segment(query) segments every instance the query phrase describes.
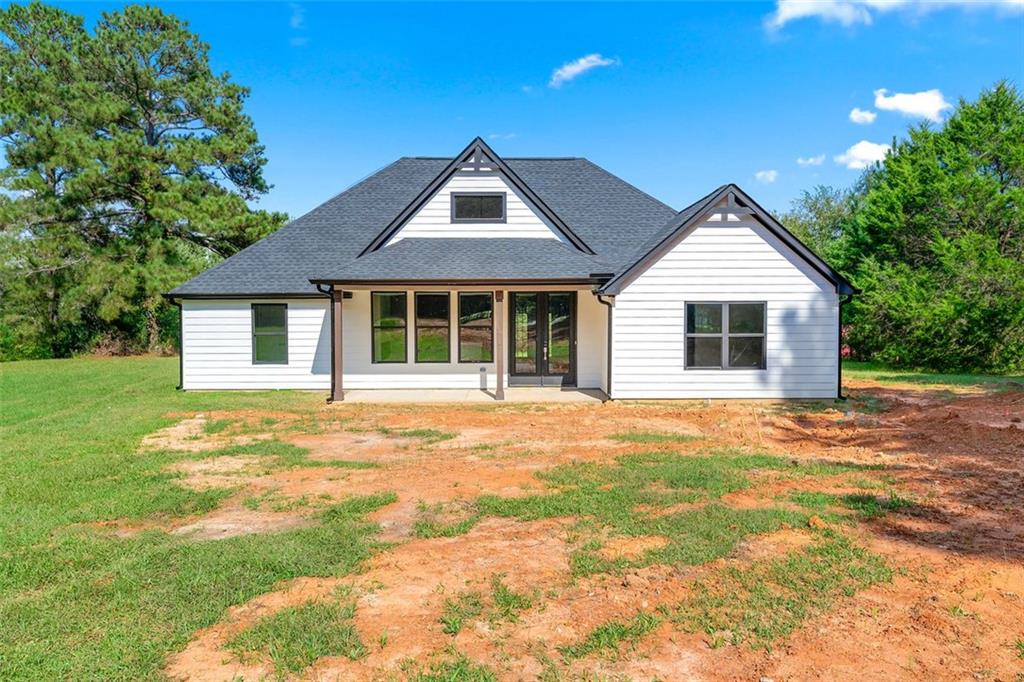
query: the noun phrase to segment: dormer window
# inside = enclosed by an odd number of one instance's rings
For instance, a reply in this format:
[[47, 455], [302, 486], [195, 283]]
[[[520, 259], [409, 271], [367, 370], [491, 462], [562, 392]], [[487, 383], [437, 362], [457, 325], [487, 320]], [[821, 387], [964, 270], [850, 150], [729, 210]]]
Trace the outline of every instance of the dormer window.
[[506, 222], [506, 193], [451, 193], [451, 219], [453, 223], [460, 222], [471, 222], [478, 223], [487, 222], [502, 223]]

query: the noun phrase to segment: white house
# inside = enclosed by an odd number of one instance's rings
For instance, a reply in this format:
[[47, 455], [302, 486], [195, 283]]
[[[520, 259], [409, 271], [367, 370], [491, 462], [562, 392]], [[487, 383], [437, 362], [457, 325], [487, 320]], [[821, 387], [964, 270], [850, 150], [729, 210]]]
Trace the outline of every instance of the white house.
[[479, 388], [502, 400], [506, 386], [524, 385], [599, 389], [612, 398], [827, 398], [839, 392], [839, 306], [855, 289], [734, 184], [723, 186], [678, 212], [583, 158], [501, 158], [479, 137], [454, 158], [403, 157], [264, 239], [167, 294], [180, 305], [182, 337], [181, 389], [323, 389], [340, 401], [346, 389], [409, 388]]

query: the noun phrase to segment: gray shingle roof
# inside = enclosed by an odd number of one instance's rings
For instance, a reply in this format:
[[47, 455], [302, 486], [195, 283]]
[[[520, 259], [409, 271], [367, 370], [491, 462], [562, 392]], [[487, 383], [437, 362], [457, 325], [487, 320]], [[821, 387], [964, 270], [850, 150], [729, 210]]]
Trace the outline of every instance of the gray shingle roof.
[[333, 271], [313, 274], [312, 279], [359, 282], [364, 281], [409, 280], [411, 273], [416, 273], [414, 279], [435, 280], [493, 280], [588, 279], [594, 273], [612, 273], [610, 266], [596, 257], [581, 253], [576, 248], [553, 239], [519, 238], [410, 238], [398, 241], [354, 260], [335, 267]]
[[[429, 278], [424, 268], [435, 267], [423, 256], [442, 247], [413, 244], [397, 252], [388, 247], [357, 260], [357, 256], [452, 159], [406, 157], [392, 163], [269, 236], [173, 290], [171, 296], [287, 294], [316, 294], [316, 288], [308, 281], [328, 273], [344, 279], [343, 265], [354, 272], [368, 272], [360, 261], [373, 257], [379, 269], [386, 260], [375, 257], [388, 252], [403, 259], [409, 269], [400, 275], [407, 279]], [[525, 272], [560, 272], [614, 272], [629, 264], [632, 254], [674, 216], [676, 211], [583, 158], [507, 158], [503, 161], [596, 253], [596, 257], [586, 256], [568, 247], [548, 248], [556, 243], [534, 246], [527, 244], [538, 240], [476, 240], [445, 251], [444, 267], [470, 273], [476, 258], [490, 259], [493, 279], [500, 260]], [[540, 260], [531, 267], [530, 254]], [[489, 245], [476, 245], [484, 241], [502, 242]]]

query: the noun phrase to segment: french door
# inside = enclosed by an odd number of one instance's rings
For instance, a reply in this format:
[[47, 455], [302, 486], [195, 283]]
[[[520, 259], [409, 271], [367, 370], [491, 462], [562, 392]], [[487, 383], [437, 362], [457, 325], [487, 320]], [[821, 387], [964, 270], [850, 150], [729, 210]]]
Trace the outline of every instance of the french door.
[[576, 382], [576, 292], [510, 292], [509, 348], [510, 385], [573, 386]]

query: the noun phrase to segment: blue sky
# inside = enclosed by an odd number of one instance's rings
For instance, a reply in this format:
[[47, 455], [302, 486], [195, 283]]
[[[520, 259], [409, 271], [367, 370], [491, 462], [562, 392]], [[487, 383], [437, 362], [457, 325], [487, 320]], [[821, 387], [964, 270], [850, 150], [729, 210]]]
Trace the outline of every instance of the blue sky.
[[[297, 216], [401, 155], [452, 155], [479, 134], [504, 156], [584, 156], [679, 209], [721, 183], [737, 181], [769, 209], [783, 211], [800, 191], [821, 183], [844, 186], [857, 180], [857, 167], [912, 124], [948, 115], [942, 104], [972, 97], [1004, 77], [1024, 88], [1024, 5], [1020, 1], [975, 3], [895, 0], [895, 7], [878, 9], [879, 0], [829, 0], [781, 3], [533, 4], [163, 3], [164, 8], [182, 17], [211, 45], [212, 65], [253, 90], [248, 105], [269, 159], [266, 175], [274, 187], [259, 205]], [[66, 9], [86, 16], [88, 24], [120, 3], [64, 3]]]

